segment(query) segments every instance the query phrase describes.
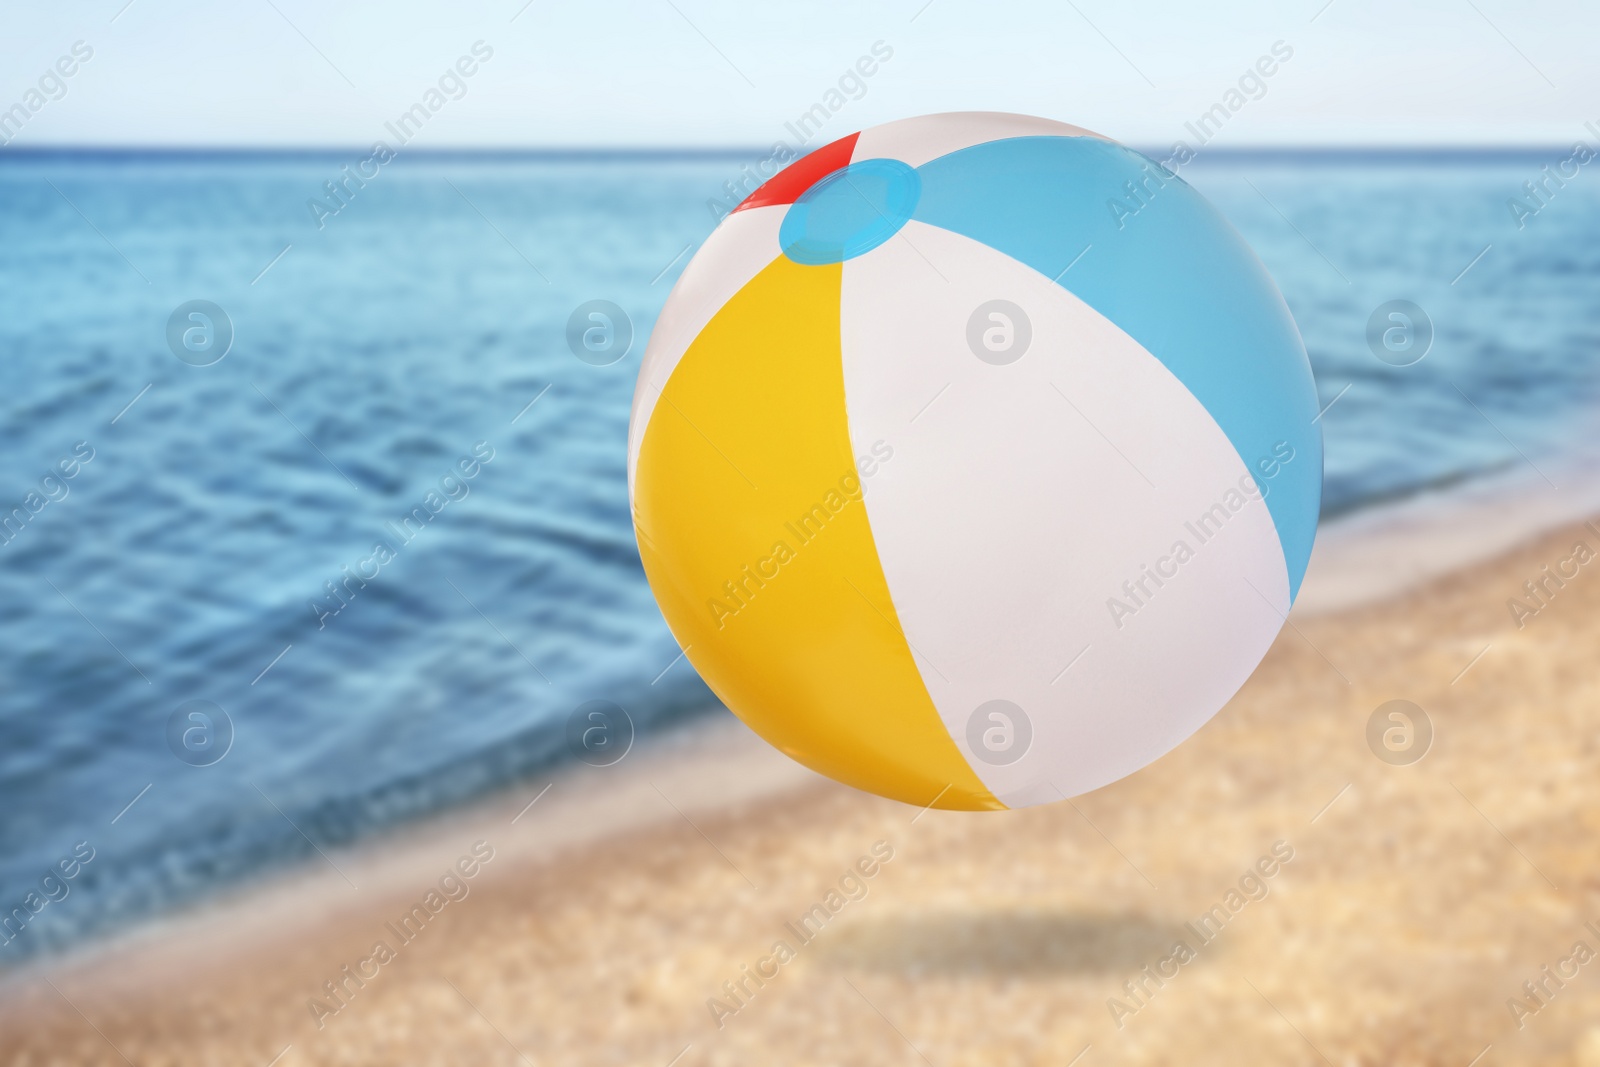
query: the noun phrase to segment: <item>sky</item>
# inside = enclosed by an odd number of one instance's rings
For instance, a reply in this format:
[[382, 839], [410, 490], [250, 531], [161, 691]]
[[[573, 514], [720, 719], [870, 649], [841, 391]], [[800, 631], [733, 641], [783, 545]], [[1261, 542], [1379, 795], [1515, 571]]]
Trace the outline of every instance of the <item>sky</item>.
[[[795, 139], [784, 125], [823, 102], [827, 139], [892, 119], [949, 110], [1013, 110], [1055, 118], [1142, 146], [1194, 140], [1184, 126], [1218, 103], [1240, 102], [1214, 143], [1225, 146], [1348, 144], [1572, 144], [1600, 123], [1600, 69], [1587, 54], [1600, 29], [1600, 5], [1588, 0], [1146, 0], [844, 0], [837, 2], [737, 3], [730, 0], [348, 0], [87, 0], [38, 5], [12, 0], [0, 9], [0, 112], [22, 103], [27, 121], [0, 132], [14, 146], [367, 146], [413, 104], [439, 103], [416, 143], [427, 146], [762, 146]], [[1258, 81], [1247, 73], [1276, 47], [1289, 55]], [[471, 77], [448, 74], [466, 56]]]

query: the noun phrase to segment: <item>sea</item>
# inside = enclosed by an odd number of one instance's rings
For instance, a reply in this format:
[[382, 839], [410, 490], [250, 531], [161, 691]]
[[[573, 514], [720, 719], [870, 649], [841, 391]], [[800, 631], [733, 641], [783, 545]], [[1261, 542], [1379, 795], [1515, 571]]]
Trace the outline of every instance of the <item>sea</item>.
[[[629, 521], [625, 473], [627, 417], [641, 352], [673, 281], [716, 222], [715, 206], [762, 151], [419, 153], [385, 162], [363, 185], [345, 181], [367, 152], [6, 151], [0, 154], [0, 514], [23, 508], [29, 520], [0, 534], [0, 917], [27, 910], [25, 929], [0, 928], [0, 968], [123, 928], [519, 781], [573, 756], [573, 718], [585, 707], [620, 709], [639, 736], [715, 705], [665, 626], [646, 585]], [[1436, 498], [1498, 478], [1591, 468], [1600, 428], [1600, 171], [1546, 181], [1571, 149], [1204, 152], [1181, 172], [1245, 234], [1278, 282], [1305, 338], [1325, 411], [1325, 520]], [[604, 359], [568, 342], [600, 322]], [[400, 525], [421, 506], [431, 521]]]

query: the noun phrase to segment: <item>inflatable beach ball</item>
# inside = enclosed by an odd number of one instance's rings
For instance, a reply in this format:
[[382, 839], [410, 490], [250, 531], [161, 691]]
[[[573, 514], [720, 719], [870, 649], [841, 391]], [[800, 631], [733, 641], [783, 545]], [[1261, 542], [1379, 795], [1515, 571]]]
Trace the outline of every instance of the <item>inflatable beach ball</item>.
[[1102, 786], [1147, 765], [1204, 725], [1247, 680], [1282, 627], [1309, 559], [1319, 508], [1323, 464], [1315, 386], [1295, 323], [1263, 265], [1221, 215], [1180, 178], [1136, 152], [1080, 128], [1020, 115], [961, 113], [892, 122], [836, 141], [791, 164], [729, 213], [688, 265], [662, 310], [644, 356], [632, 411], [628, 461], [630, 497], [643, 566], [667, 622], [694, 667], [728, 707], [775, 747], [826, 776], [913, 805], [988, 810], [1052, 802]]

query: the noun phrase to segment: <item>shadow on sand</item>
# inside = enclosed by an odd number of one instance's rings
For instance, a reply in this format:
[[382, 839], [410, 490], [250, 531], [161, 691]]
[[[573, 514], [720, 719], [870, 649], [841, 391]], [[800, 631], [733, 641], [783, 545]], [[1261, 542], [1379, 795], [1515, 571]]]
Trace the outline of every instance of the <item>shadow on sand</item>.
[[1091, 974], [1135, 970], [1167, 954], [1182, 934], [1178, 924], [1161, 923], [1141, 915], [1040, 911], [973, 912], [949, 911], [847, 923], [832, 931], [818, 944], [818, 959], [830, 965], [915, 975], [1010, 974]]

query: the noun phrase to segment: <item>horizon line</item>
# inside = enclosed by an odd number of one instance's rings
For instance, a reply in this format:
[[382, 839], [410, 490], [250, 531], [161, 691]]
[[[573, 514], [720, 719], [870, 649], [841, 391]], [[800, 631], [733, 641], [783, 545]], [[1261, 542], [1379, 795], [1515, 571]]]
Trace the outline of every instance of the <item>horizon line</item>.
[[[1213, 157], [1272, 159], [1320, 157], [1377, 161], [1445, 161], [1468, 158], [1538, 156], [1568, 152], [1568, 146], [1531, 142], [1496, 142], [1417, 144], [1344, 142], [1305, 144], [1264, 143], [1192, 148], [1195, 160]], [[462, 145], [395, 149], [395, 154], [444, 159], [540, 159], [552, 161], [689, 160], [735, 159], [758, 160], [772, 156], [771, 146], [663, 145]], [[349, 144], [311, 145], [88, 144], [0, 145], [0, 162], [6, 157], [104, 157], [339, 158], [369, 154], [372, 147]], [[1134, 143], [1126, 146], [1157, 160], [1170, 151], [1170, 147]]]

